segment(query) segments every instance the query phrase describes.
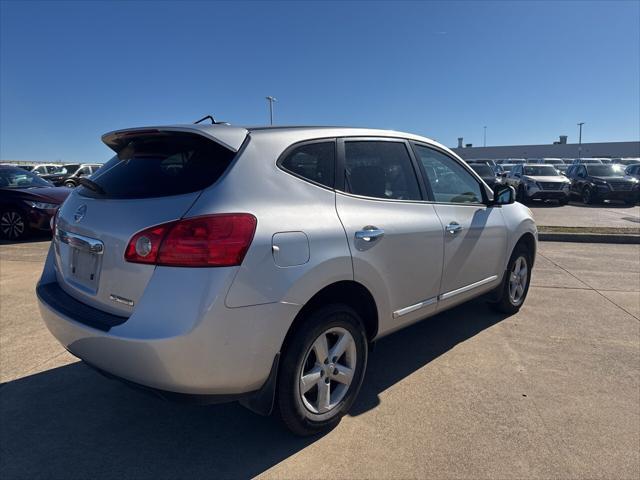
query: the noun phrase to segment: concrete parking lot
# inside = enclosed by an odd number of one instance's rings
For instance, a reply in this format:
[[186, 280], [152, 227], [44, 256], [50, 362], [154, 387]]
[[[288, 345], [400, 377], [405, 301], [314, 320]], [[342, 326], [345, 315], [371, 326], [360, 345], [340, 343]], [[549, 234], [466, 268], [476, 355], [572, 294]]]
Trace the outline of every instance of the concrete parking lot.
[[0, 478], [241, 478], [259, 476], [266, 478], [640, 478], [640, 246], [541, 243], [528, 300], [519, 314], [509, 317], [498, 315], [480, 301], [454, 309], [381, 340], [371, 357], [363, 389], [353, 410], [335, 430], [319, 438], [301, 439], [289, 435], [274, 418], [258, 417], [237, 405], [194, 407], [166, 403], [99, 376], [63, 350], [46, 330], [37, 313], [34, 291], [48, 245], [47, 240], [0, 247]]

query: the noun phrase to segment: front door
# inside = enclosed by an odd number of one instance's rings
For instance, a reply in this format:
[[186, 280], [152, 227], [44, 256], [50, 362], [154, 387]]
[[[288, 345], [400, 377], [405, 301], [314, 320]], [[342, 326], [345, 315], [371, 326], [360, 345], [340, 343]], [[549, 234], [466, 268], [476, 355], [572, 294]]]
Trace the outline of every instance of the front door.
[[445, 308], [477, 295], [494, 287], [499, 283], [505, 266], [507, 243], [507, 233], [500, 206], [490, 207], [486, 205], [486, 191], [483, 195], [484, 186], [471, 170], [456, 159], [440, 151], [422, 144], [414, 144], [416, 154], [431, 192], [435, 210], [444, 228], [444, 261], [442, 279], [439, 296], [440, 308]]

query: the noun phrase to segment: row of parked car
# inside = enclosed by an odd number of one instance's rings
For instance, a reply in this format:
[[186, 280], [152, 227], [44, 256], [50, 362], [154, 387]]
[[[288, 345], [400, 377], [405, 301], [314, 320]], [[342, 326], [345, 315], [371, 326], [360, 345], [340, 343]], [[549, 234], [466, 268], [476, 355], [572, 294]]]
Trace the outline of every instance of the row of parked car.
[[516, 189], [518, 201], [523, 202], [556, 200], [562, 205], [567, 204], [574, 196], [586, 204], [612, 200], [619, 200], [629, 205], [640, 203], [640, 158], [619, 158], [615, 159], [601, 158], [571, 159], [543, 158], [541, 159], [503, 159], [499, 160], [473, 159], [466, 161], [492, 188], [497, 184], [502, 183], [510, 185]]
[[87, 177], [96, 172], [102, 165], [100, 164], [86, 164], [73, 163], [69, 164], [50, 164], [28, 165], [20, 165], [19, 167], [25, 170], [30, 171], [57, 186], [64, 186], [70, 188], [74, 188], [78, 186], [80, 178]]
[[101, 164], [55, 164], [23, 165], [1, 164], [0, 169], [0, 237], [11, 240], [18, 240], [28, 237], [31, 233], [50, 230], [51, 219], [59, 207], [69, 194], [72, 188], [78, 186], [83, 178], [89, 177], [100, 168]]

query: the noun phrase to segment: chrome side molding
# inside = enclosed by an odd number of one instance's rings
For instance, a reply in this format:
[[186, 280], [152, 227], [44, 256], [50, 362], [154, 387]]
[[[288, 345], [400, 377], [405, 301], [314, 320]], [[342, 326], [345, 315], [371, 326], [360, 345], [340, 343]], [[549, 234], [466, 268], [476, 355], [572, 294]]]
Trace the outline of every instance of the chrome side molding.
[[393, 313], [393, 318], [397, 318], [425, 307], [431, 305], [435, 304], [437, 301], [437, 296], [432, 298], [428, 299], [418, 303], [398, 310]]
[[463, 293], [491, 282], [498, 278], [497, 274], [484, 279], [465, 286], [440, 295], [438, 300], [444, 300], [452, 297], [459, 294]]
[[407, 314], [418, 310], [427, 306], [432, 305], [441, 300], [445, 300], [454, 296], [492, 282], [498, 278], [497, 274], [492, 276], [457, 289], [423, 301], [418, 303], [398, 310], [393, 312], [393, 318], [395, 319]]

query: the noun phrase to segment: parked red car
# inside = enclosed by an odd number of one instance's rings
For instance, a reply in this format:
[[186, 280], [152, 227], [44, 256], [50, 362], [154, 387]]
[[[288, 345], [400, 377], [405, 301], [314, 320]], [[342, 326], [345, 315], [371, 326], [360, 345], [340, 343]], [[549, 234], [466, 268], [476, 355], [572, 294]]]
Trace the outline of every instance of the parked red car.
[[26, 238], [31, 233], [35, 231], [45, 231], [50, 230], [51, 217], [55, 214], [58, 208], [70, 193], [69, 189], [62, 187], [56, 187], [32, 173], [21, 168], [10, 166], [0, 166], [0, 237], [11, 240], [18, 240]]

